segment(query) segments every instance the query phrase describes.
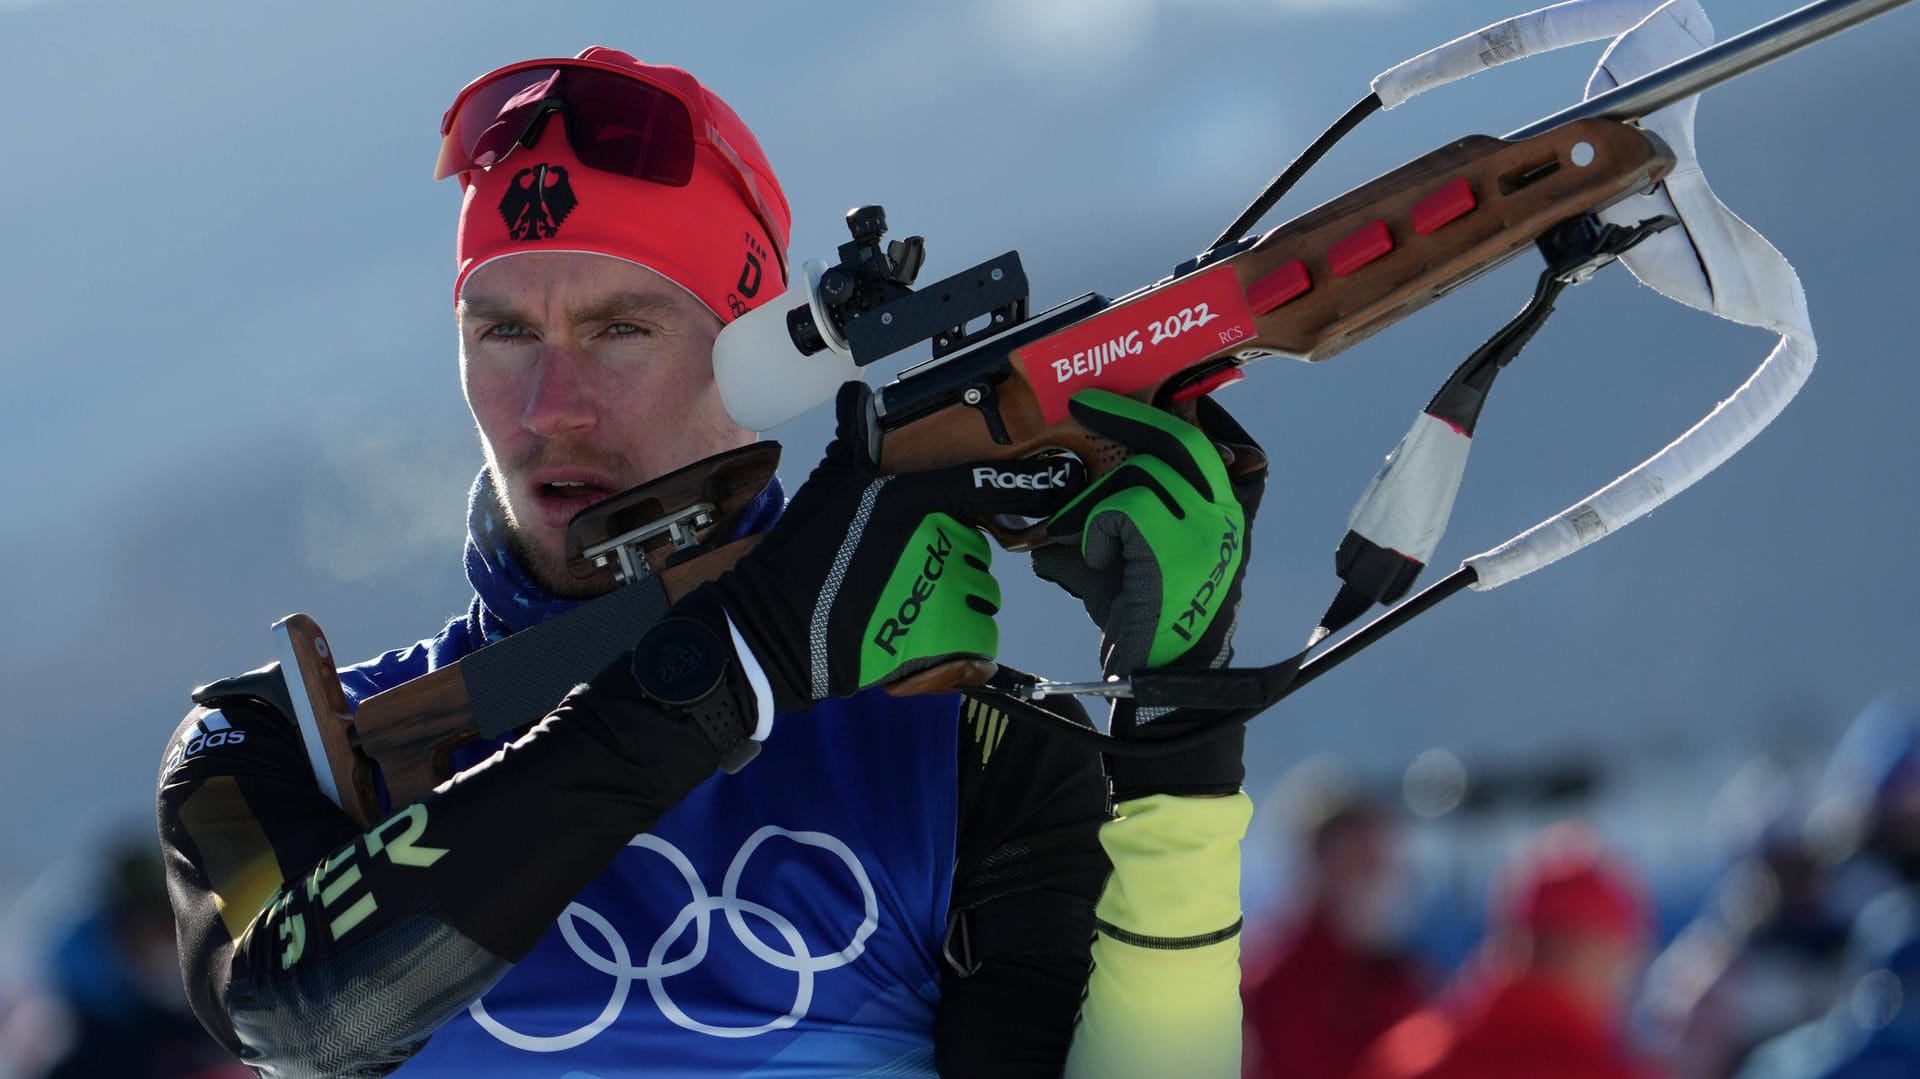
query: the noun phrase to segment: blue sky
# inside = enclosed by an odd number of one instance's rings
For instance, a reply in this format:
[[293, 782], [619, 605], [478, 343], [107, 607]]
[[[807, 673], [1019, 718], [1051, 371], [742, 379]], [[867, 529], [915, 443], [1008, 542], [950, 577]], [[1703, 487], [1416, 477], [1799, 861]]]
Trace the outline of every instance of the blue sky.
[[[1482, 0], [1287, 3], [1283, 0], [980, 0], [942, 5], [579, 3], [138, 4], [121, 0], [0, 0], [0, 99], [12, 103], [0, 199], [10, 210], [0, 280], [10, 330], [0, 347], [0, 551], [10, 572], [0, 651], [9, 750], [0, 759], [0, 890], [20, 886], [77, 842], [149, 815], [152, 775], [191, 686], [270, 659], [269, 622], [302, 609], [356, 658], [428, 636], [465, 598], [457, 557], [463, 496], [479, 457], [457, 384], [449, 294], [456, 187], [430, 181], [439, 114], [462, 83], [496, 64], [603, 43], [690, 68], [721, 92], [761, 135], [795, 207], [795, 256], [830, 255], [849, 205], [885, 203], [897, 233], [927, 236], [930, 279], [1018, 247], [1042, 306], [1093, 288], [1114, 295], [1157, 278], [1215, 234], [1268, 176], [1394, 62], [1521, 7]], [[1910, 416], [1920, 388], [1912, 341], [1913, 124], [1920, 12], [1907, 9], [1708, 95], [1699, 114], [1703, 162], [1721, 196], [1797, 263], [1823, 349], [1810, 386], [1753, 448], [1666, 508], [1588, 551], [1499, 592], [1460, 596], [1255, 724], [1248, 749], [1256, 787], [1312, 754], [1335, 753], [1388, 777], [1432, 745], [1495, 763], [1590, 751], [1622, 772], [1680, 760], [1816, 754], [1880, 690], [1915, 686], [1915, 436]], [[1771, 339], [1663, 301], [1616, 270], [1575, 291], [1493, 397], [1437, 571], [1588, 494], [1674, 436], [1744, 379]], [[1240, 631], [1243, 656], [1266, 661], [1293, 651], [1333, 592], [1331, 557], [1353, 499], [1440, 379], [1524, 301], [1535, 266], [1516, 263], [1323, 366], [1271, 360], [1223, 397], [1275, 459]], [[1507, 131], [1576, 99], [1598, 46], [1488, 74], [1369, 121], [1283, 207], [1275, 222], [1456, 136]], [[1094, 636], [1075, 607], [1003, 554], [1008, 658], [1064, 678], [1092, 673]], [[827, 425], [817, 413], [777, 431], [794, 481], [815, 459]], [[1789, 9], [1773, 0], [1708, 0], [1722, 37]]]

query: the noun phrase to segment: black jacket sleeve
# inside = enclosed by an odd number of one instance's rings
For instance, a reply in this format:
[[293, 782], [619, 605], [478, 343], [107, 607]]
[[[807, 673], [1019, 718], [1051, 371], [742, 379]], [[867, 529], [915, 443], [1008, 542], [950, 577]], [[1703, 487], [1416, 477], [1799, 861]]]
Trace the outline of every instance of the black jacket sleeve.
[[[238, 695], [194, 710], [177, 730], [158, 783], [158, 816], [187, 985], [195, 1013], [218, 1040], [268, 1077], [381, 1075], [399, 1065], [442, 1024], [487, 991], [543, 935], [579, 891], [718, 766], [718, 754], [695, 726], [651, 707], [617, 664], [500, 752], [363, 832], [316, 788], [296, 726], [267, 702]], [[941, 1070], [948, 1075], [1059, 1074], [1087, 971], [1092, 908], [1108, 870], [1096, 833], [1107, 812], [1098, 755], [1012, 722], [990, 707], [963, 699], [960, 729], [960, 819], [946, 968], [935, 1036]]]
[[584, 885], [604, 870], [633, 835], [645, 831], [717, 768], [718, 753], [694, 725], [652, 708], [617, 663], [503, 750], [363, 833], [315, 786], [297, 728], [264, 701], [238, 698], [193, 710], [178, 729], [159, 777], [158, 820], [190, 999], [201, 1022], [228, 1048], [269, 1077], [380, 1075], [404, 1061], [438, 1026], [483, 993], [532, 947]]
[[[962, 697], [958, 843], [936, 1035], [936, 1064], [943, 1076], [1059, 1076], [1063, 1068], [1088, 975], [1094, 908], [1111, 866], [1097, 835], [1108, 815], [1108, 786], [1097, 752], [1013, 719], [983, 700]], [[1071, 716], [1090, 728], [1084, 712], [1068, 697]]]

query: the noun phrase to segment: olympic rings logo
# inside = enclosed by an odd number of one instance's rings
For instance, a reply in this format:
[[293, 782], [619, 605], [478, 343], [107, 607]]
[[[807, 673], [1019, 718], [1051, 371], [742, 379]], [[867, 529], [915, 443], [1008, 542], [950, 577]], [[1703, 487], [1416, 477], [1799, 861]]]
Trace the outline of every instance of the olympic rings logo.
[[[501, 1043], [527, 1051], [549, 1053], [572, 1049], [593, 1039], [621, 1016], [634, 981], [644, 982], [664, 1017], [681, 1028], [720, 1038], [748, 1038], [793, 1026], [806, 1016], [812, 1001], [815, 975], [845, 966], [861, 955], [878, 922], [878, 901], [870, 878], [847, 844], [824, 832], [790, 831], [769, 824], [754, 832], [736, 854], [725, 874], [719, 896], [709, 895], [691, 861], [674, 844], [650, 835], [635, 836], [628, 845], [656, 852], [679, 871], [692, 897], [654, 941], [643, 965], [634, 965], [626, 939], [606, 917], [580, 902], [571, 903], [558, 921], [560, 932], [578, 958], [586, 965], [615, 979], [612, 995], [597, 1017], [571, 1032], [549, 1036], [528, 1035], [507, 1026], [487, 1013], [483, 997], [468, 1008], [473, 1019]], [[763, 843], [776, 836], [827, 851], [844, 863], [861, 890], [865, 915], [846, 947], [823, 955], [812, 955], [792, 920], [766, 906], [739, 898], [737, 888], [749, 860]], [[702, 1022], [687, 1014], [667, 993], [666, 979], [692, 970], [705, 960], [715, 911], [721, 912], [738, 942], [763, 963], [799, 975], [794, 1000], [787, 1013], [758, 1026], [718, 1026]], [[789, 951], [775, 951], [746, 926], [747, 915], [760, 919], [782, 938]], [[696, 941], [685, 956], [668, 960], [668, 951], [692, 926]], [[578, 928], [581, 921], [593, 929], [607, 948], [607, 955], [586, 943]]]

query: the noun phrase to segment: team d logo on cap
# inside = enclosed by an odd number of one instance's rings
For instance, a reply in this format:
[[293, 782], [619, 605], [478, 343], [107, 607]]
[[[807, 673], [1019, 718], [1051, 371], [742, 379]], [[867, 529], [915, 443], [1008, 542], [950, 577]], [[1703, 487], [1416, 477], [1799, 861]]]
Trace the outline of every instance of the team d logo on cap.
[[559, 165], [544, 163], [533, 167], [519, 170], [506, 188], [498, 208], [512, 239], [527, 241], [552, 238], [579, 201], [568, 180], [567, 168]]

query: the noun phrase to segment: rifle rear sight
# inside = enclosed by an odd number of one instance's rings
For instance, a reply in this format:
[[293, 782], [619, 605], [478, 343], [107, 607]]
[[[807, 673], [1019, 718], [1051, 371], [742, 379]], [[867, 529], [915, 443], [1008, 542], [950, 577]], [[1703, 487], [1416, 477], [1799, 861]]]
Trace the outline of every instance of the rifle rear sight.
[[[1011, 251], [916, 291], [912, 285], [925, 261], [925, 239], [918, 235], [880, 245], [888, 227], [884, 207], [872, 204], [848, 211], [846, 222], [852, 239], [838, 247], [839, 262], [822, 273], [814, 291], [834, 334], [846, 342], [856, 365], [864, 366], [923, 341], [933, 341], [933, 357], [937, 359], [1026, 320], [1028, 307], [1028, 283], [1016, 252]], [[801, 305], [787, 312], [787, 330], [797, 350], [811, 356], [829, 347], [812, 305]], [[970, 322], [987, 319], [980, 329], [969, 331]]]

